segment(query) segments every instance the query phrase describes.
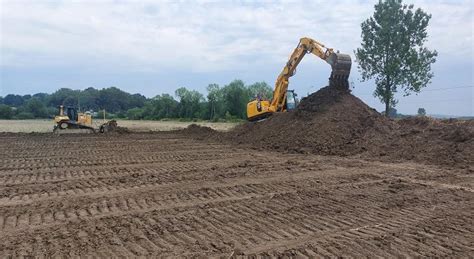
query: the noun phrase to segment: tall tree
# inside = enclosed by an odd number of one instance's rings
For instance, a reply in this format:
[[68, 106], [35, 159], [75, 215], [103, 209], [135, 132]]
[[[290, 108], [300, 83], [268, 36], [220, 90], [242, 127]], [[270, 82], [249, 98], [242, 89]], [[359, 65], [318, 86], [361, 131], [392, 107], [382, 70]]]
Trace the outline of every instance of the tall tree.
[[262, 99], [270, 100], [272, 97], [273, 93], [273, 89], [265, 82], [256, 82], [256, 83], [249, 85], [248, 88], [250, 93], [250, 97], [254, 98], [258, 95], [260, 95]]
[[25, 105], [25, 111], [31, 113], [36, 118], [44, 118], [48, 116], [48, 113], [46, 107], [42, 101], [38, 98], [34, 97], [28, 100]]
[[436, 61], [437, 52], [428, 50], [424, 45], [428, 37], [427, 28], [431, 15], [418, 8], [414, 11], [414, 6], [403, 4], [401, 0], [380, 0], [375, 6], [374, 15], [362, 23], [362, 44], [355, 52], [359, 68], [362, 74], [362, 80], [375, 79], [376, 87], [374, 93], [385, 105], [385, 112], [387, 116], [391, 107], [395, 107], [397, 100], [393, 97], [398, 88], [403, 88], [405, 97], [412, 92], [417, 93], [430, 82], [433, 76], [430, 65]]
[[245, 87], [243, 81], [239, 80], [234, 80], [228, 85], [223, 88], [223, 96], [225, 104], [225, 110], [232, 116], [243, 119], [246, 118], [246, 108], [247, 104], [251, 98], [248, 88]]
[[71, 106], [77, 106], [78, 102], [78, 98], [80, 91], [81, 90], [74, 90], [67, 88], [61, 88], [49, 96], [49, 100], [48, 105], [54, 107], [56, 107], [60, 105]]
[[13, 112], [11, 107], [7, 105], [3, 104], [0, 104], [0, 119], [11, 119], [13, 115]]
[[223, 106], [223, 92], [221, 88], [220, 88], [218, 84], [210, 84], [207, 86], [207, 90], [208, 94], [207, 96], [209, 111], [209, 119], [213, 120], [217, 118], [223, 114], [219, 113], [222, 112]]
[[421, 116], [426, 116], [426, 110], [423, 108], [419, 108], [417, 112], [418, 115]]
[[201, 110], [201, 104], [204, 100], [203, 95], [195, 90], [189, 90], [184, 87], [176, 89], [175, 94], [179, 99], [178, 111], [181, 118], [199, 118]]
[[24, 104], [24, 100], [22, 96], [19, 95], [9, 94], [5, 96], [3, 100], [3, 103], [7, 105], [16, 107], [20, 106]]

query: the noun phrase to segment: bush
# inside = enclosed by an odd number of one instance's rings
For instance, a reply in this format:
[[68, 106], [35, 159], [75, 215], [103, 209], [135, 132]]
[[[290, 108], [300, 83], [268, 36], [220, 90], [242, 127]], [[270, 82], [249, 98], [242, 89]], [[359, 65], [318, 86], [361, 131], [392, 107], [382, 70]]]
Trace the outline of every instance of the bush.
[[21, 120], [26, 119], [34, 119], [35, 117], [32, 113], [28, 112], [19, 112], [21, 113], [17, 114], [16, 118]]
[[28, 100], [25, 104], [25, 111], [31, 114], [36, 118], [45, 118], [49, 115], [48, 114], [46, 107], [41, 101], [40, 99], [35, 97]]
[[138, 120], [143, 119], [144, 109], [140, 108], [131, 108], [133, 109], [129, 109], [126, 114], [126, 117], [131, 120]]
[[10, 106], [2, 104], [0, 104], [0, 119], [11, 119], [13, 115], [13, 112]]

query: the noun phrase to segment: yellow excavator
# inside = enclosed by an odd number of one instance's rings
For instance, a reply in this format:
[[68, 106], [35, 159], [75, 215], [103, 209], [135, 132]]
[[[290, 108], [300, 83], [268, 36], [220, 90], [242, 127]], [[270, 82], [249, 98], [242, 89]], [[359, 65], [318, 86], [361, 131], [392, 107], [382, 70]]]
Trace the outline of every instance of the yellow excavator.
[[331, 48], [327, 48], [321, 43], [310, 38], [305, 37], [300, 39], [299, 43], [291, 55], [288, 61], [276, 81], [272, 100], [263, 100], [258, 96], [253, 100], [247, 104], [247, 117], [249, 121], [257, 121], [265, 118], [275, 112], [285, 112], [296, 108], [296, 95], [293, 90], [288, 90], [289, 78], [295, 74], [296, 68], [306, 54], [311, 53], [325, 61], [331, 66], [332, 70], [329, 80], [331, 86], [349, 88], [348, 79], [350, 72], [352, 60], [349, 55], [336, 52]]

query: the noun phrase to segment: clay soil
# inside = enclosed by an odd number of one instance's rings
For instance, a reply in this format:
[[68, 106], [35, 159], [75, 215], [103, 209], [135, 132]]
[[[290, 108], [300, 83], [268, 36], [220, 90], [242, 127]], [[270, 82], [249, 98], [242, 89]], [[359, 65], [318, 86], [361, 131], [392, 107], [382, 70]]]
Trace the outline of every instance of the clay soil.
[[335, 87], [325, 87], [302, 100], [296, 111], [292, 112], [275, 114], [263, 121], [255, 123], [246, 123], [227, 133], [215, 134], [218, 138], [231, 143], [237, 143], [266, 150], [271, 149], [289, 153], [307, 153], [351, 157], [359, 157], [372, 160], [395, 162], [407, 161], [448, 166], [468, 169], [472, 167], [474, 159], [474, 120], [467, 121], [449, 120], [438, 120], [425, 117], [414, 117], [398, 120], [388, 119], [364, 103], [345, 89], [339, 89]]
[[474, 257], [474, 172], [469, 166], [463, 168], [433, 163], [378, 161], [350, 156], [321, 156], [309, 151], [303, 154], [278, 152], [192, 138], [188, 131], [176, 132], [114, 134], [108, 135], [80, 134], [55, 135], [49, 134], [0, 134], [0, 257], [27, 255], [32, 256], [157, 256], [239, 257], [248, 255], [302, 257], [409, 257]]

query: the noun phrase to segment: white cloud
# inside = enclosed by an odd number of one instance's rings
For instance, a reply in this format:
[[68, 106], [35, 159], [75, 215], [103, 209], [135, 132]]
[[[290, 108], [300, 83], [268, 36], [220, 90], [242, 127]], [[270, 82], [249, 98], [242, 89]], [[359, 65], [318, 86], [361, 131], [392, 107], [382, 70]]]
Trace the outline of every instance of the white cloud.
[[[113, 1], [66, 1], [55, 3], [36, 1], [10, 1], [1, 1], [1, 66], [39, 66], [62, 65], [67, 66], [72, 64], [121, 67], [128, 69], [150, 71], [165, 70], [170, 68], [202, 72], [242, 69], [256, 69], [267, 64], [282, 64], [301, 36], [311, 36], [335, 48], [350, 53], [360, 44], [360, 23], [373, 12], [373, 2], [357, 1], [340, 1], [330, 4], [322, 1], [280, 2], [264, 2], [257, 4], [205, 1], [199, 2]], [[441, 55], [472, 56], [472, 6], [468, 1], [457, 5], [450, 2], [416, 1], [415, 5], [433, 14], [430, 32], [429, 46], [438, 49]]]

